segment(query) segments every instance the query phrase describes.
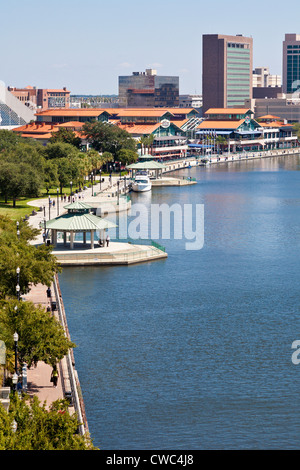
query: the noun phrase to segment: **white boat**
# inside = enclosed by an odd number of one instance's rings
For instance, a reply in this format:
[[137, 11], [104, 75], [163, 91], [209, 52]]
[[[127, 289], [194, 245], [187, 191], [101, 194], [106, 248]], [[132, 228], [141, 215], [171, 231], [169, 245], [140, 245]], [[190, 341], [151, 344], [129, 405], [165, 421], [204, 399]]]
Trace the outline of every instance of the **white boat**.
[[132, 184], [132, 190], [136, 192], [142, 192], [151, 190], [152, 185], [147, 171], [140, 171], [136, 173], [135, 178]]

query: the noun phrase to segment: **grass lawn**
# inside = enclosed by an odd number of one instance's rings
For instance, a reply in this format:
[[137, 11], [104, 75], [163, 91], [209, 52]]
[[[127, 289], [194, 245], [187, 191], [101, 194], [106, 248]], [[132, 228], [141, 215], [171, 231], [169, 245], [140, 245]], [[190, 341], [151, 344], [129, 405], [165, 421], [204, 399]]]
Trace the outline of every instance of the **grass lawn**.
[[[38, 211], [40, 207], [35, 207], [27, 204], [28, 202], [43, 198], [48, 199], [49, 194], [51, 198], [56, 200], [57, 194], [57, 188], [51, 188], [47, 194], [46, 188], [43, 190], [41, 196], [32, 198], [28, 198], [22, 197], [18, 198], [16, 202], [16, 206], [14, 209], [12, 200], [9, 200], [7, 204], [2, 196], [0, 199], [0, 215], [6, 215], [10, 218], [14, 220], [18, 220], [26, 216], [31, 214], [32, 210]], [[70, 188], [66, 186], [63, 190], [62, 194], [70, 195]], [[73, 192], [78, 187], [73, 184]]]
[[32, 210], [36, 210], [40, 209], [33, 206], [29, 206], [27, 203], [31, 200], [33, 200], [37, 198], [29, 199], [24, 198], [20, 198], [16, 201], [16, 205], [14, 209], [12, 201], [8, 201], [7, 205], [2, 198], [1, 200], [0, 198], [0, 215], [5, 215], [14, 220], [18, 220], [25, 217], [25, 215], [29, 215], [31, 214]]

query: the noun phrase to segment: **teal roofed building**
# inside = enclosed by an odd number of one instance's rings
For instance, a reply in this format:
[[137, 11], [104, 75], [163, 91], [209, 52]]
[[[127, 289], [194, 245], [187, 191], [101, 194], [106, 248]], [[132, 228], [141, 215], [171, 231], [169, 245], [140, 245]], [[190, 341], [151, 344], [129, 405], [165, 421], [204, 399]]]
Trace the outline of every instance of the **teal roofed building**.
[[67, 234], [70, 234], [70, 249], [74, 249], [75, 233], [83, 233], [83, 244], [86, 245], [86, 234], [90, 232], [90, 248], [94, 250], [95, 240], [95, 232], [100, 232], [100, 238], [104, 240], [104, 234], [108, 229], [117, 227], [115, 226], [117, 225], [103, 218], [97, 216], [91, 213], [92, 207], [84, 202], [76, 202], [63, 206], [67, 209], [67, 213], [50, 220], [46, 222], [46, 230], [51, 230], [51, 243], [57, 248], [57, 233], [63, 233], [63, 244], [67, 245]]

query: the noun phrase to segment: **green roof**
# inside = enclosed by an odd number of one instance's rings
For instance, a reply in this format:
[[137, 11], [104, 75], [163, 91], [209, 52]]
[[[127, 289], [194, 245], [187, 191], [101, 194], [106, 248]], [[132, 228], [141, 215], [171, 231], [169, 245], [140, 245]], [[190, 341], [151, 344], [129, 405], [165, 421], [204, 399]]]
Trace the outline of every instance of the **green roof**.
[[76, 202], [68, 204], [69, 205], [64, 206], [64, 208], [69, 209], [81, 210], [84, 209], [92, 209], [92, 205], [91, 207], [90, 205], [80, 201], [76, 201]]
[[154, 161], [148, 161], [144, 162], [140, 162], [129, 165], [125, 168], [130, 169], [137, 169], [135, 170], [142, 169], [149, 169], [149, 170], [153, 169], [153, 170], [157, 169], [161, 169], [165, 167], [165, 165], [161, 163]]
[[46, 228], [61, 231], [75, 231], [79, 232], [95, 230], [100, 230], [112, 228], [116, 227], [115, 224], [107, 220], [94, 215], [90, 213], [68, 213], [46, 222]]

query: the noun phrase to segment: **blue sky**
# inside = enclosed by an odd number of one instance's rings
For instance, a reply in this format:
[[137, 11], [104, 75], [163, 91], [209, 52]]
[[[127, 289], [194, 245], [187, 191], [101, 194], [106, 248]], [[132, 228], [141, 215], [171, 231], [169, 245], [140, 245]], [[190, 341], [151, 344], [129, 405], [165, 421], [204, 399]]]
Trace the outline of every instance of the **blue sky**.
[[143, 71], [147, 68], [155, 68], [159, 75], [172, 75], [179, 76], [181, 94], [202, 92], [202, 34], [222, 34], [252, 36], [254, 45], [254, 66], [268, 66], [272, 74], [282, 74], [282, 43], [285, 33], [300, 33], [300, 1], [258, 0], [244, 1], [222, 0], [153, 0], [149, 1], [139, 0], [54, 0], [47, 2], [40, 0], [16, 0], [12, 3], [0, 0], [1, 23], [0, 34], [1, 41], [0, 54], [0, 79], [7, 85], [21, 87], [29, 85], [45, 88], [60, 88], [65, 86], [74, 94], [118, 94], [118, 75], [131, 75], [133, 71]]

